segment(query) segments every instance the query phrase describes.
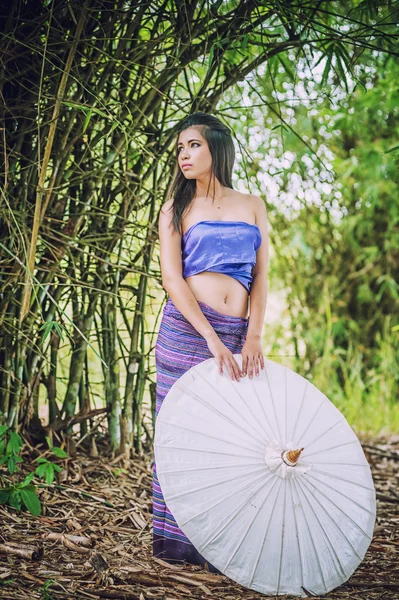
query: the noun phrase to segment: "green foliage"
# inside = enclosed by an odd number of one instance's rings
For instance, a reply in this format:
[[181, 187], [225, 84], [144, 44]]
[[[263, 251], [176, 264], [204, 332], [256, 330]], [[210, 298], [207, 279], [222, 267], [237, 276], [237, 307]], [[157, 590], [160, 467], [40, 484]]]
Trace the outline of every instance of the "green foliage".
[[[57, 464], [43, 457], [36, 458], [38, 465], [34, 472], [29, 473], [22, 482], [4, 485], [0, 489], [0, 504], [8, 504], [20, 511], [23, 504], [32, 515], [37, 516], [41, 513], [41, 506], [40, 501], [37, 495], [36, 486], [31, 483], [35, 475], [39, 478], [44, 479], [47, 485], [53, 483], [55, 476], [55, 472], [61, 472], [62, 468]], [[0, 426], [0, 464], [6, 465], [10, 475], [14, 475], [19, 469], [17, 464], [23, 462], [20, 453], [24, 443], [21, 437], [6, 426]], [[57, 458], [67, 458], [67, 453], [60, 448], [52, 446], [50, 438], [46, 437], [49, 448], [48, 452]], [[4, 477], [0, 475], [0, 479], [4, 484]]]
[[[35, 473], [31, 473], [26, 476], [22, 482], [6, 486], [2, 486], [0, 489], [0, 504], [8, 504], [18, 510], [20, 510], [23, 503], [28, 510], [33, 516], [38, 516], [41, 512], [41, 505], [36, 493], [36, 487], [31, 482]], [[0, 479], [4, 479], [0, 475]]]
[[55, 580], [49, 579], [47, 580], [46, 580], [41, 588], [39, 588], [39, 591], [41, 591], [41, 600], [54, 600], [54, 596], [47, 590], [53, 585], [54, 581]]
[[49, 321], [45, 323], [39, 328], [39, 332], [43, 330], [43, 342], [44, 342], [50, 333], [54, 330], [55, 330], [58, 335], [59, 335], [61, 340], [64, 340], [62, 329], [59, 324], [55, 321]]
[[19, 456], [21, 448], [23, 445], [23, 441], [19, 435], [11, 430], [5, 425], [0, 426], [0, 464], [5, 464], [9, 473], [14, 474], [18, 469], [18, 463], [24, 462], [20, 456]]
[[[35, 470], [35, 474], [39, 477], [44, 478], [47, 485], [53, 483], [55, 476], [55, 472], [61, 472], [62, 468], [58, 465], [47, 459], [43, 457], [38, 457], [35, 462], [37, 462], [39, 466]], [[54, 447], [51, 445], [51, 441], [49, 437], [46, 437], [46, 440], [49, 446], [49, 450], [51, 454], [58, 458], [67, 458], [68, 456], [65, 451], [58, 447]]]
[[[304, 201], [298, 217], [287, 216], [285, 202], [268, 205], [276, 257], [270, 271], [277, 285], [287, 288], [293, 344], [298, 359], [305, 343], [305, 370], [313, 370], [331, 335], [333, 346], [349, 353], [350, 342], [365, 348], [362, 365], [372, 369], [376, 335], [398, 294], [393, 270], [395, 214], [390, 220], [385, 207], [397, 196], [395, 175], [391, 178], [390, 160], [397, 157], [394, 109], [383, 132], [389, 136], [364, 145], [360, 120], [351, 116], [345, 124], [346, 98], [356, 88], [379, 90], [373, 68], [398, 52], [394, 3], [365, 0], [282, 2], [229, 0], [206, 2], [126, 1], [121, 8], [105, 12], [100, 2], [87, 11], [77, 1], [37, 3], [34, 28], [29, 35], [29, 65], [27, 69], [26, 23], [31, 21], [31, 3], [18, 0], [5, 5], [5, 30], [0, 42], [3, 61], [1, 106], [6, 182], [0, 194], [0, 274], [1, 308], [0, 351], [5, 368], [0, 372], [0, 416], [14, 427], [27, 423], [31, 402], [23, 402], [27, 390], [34, 395], [35, 416], [43, 399], [49, 404], [50, 421], [65, 416], [65, 423], [87, 404], [108, 406], [108, 433], [113, 451], [125, 438], [141, 452], [148, 386], [153, 378], [152, 334], [146, 315], [149, 298], [163, 299], [155, 230], [157, 217], [172, 175], [174, 134], [177, 120], [196, 109], [220, 114], [240, 138], [242, 122], [257, 128], [256, 157], [248, 161], [249, 138], [244, 131], [237, 177], [255, 188], [267, 167], [282, 196], [296, 177], [316, 187], [329, 181], [322, 168], [329, 158], [316, 150], [324, 144], [335, 155], [334, 177], [342, 186], [342, 202], [330, 192], [321, 193], [323, 206], [311, 207]], [[359, 159], [380, 173], [365, 180], [361, 210], [369, 213], [359, 218], [353, 179], [360, 174]], [[3, 453], [9, 471], [17, 472], [17, 437]], [[332, 223], [327, 203], [336, 201], [347, 210], [340, 226]], [[384, 120], [374, 109], [376, 98], [367, 114], [368, 130], [376, 132]], [[36, 476], [51, 480], [56, 473], [44, 456]], [[350, 148], [344, 124], [356, 140], [355, 154], [341, 155], [341, 143]], [[263, 163], [274, 153], [280, 165]], [[381, 225], [375, 240], [369, 228], [378, 227], [381, 212]], [[325, 314], [326, 296], [331, 306], [331, 318]], [[63, 47], [56, 55], [40, 50]], [[342, 118], [342, 135], [334, 132]], [[57, 347], [62, 331], [67, 341]]]
[[[269, 218], [272, 256], [270, 267], [271, 289], [284, 290], [287, 307], [282, 317], [286, 323], [285, 329], [275, 326], [275, 335], [281, 337], [270, 342], [270, 354], [290, 356], [289, 366], [311, 379], [339, 408], [358, 432], [375, 433], [397, 431], [399, 424], [399, 324], [399, 179], [397, 145], [399, 130], [399, 95], [398, 91], [399, 61], [395, 58], [372, 57], [366, 52], [363, 56], [364, 63], [347, 76], [347, 87], [321, 53], [318, 84], [314, 73], [309, 71], [304, 61], [296, 65], [297, 80], [294, 84], [286, 68], [276, 69], [274, 81], [265, 77], [261, 68], [251, 85], [242, 82], [240, 93], [249, 108], [239, 111], [246, 118], [235, 121], [239, 141], [252, 157], [246, 164], [248, 187], [266, 198]], [[296, 128], [282, 128], [272, 105], [277, 97], [283, 121]], [[260, 98], [269, 109], [253, 107]], [[224, 102], [236, 103], [233, 92]], [[238, 178], [245, 178], [243, 168]]]

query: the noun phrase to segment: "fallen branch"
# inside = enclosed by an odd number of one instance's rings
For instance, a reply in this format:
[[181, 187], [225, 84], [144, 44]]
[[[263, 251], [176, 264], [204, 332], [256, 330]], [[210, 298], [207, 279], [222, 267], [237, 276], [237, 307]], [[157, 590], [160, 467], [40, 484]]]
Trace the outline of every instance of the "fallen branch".
[[116, 509], [117, 507], [111, 503], [101, 498], [99, 498], [81, 490], [72, 488], [58, 484], [47, 484], [41, 483], [43, 484], [37, 484], [37, 487], [42, 488], [48, 488], [61, 489], [59, 490], [75, 493], [87, 498], [94, 500], [103, 504], [108, 507]]
[[83, 546], [91, 548], [94, 544], [93, 540], [85, 536], [81, 536], [70, 534], [57, 533], [53, 532], [54, 533], [50, 533], [42, 534], [42, 540], [58, 540], [63, 542], [67, 541], [71, 542], [75, 545], [79, 544]]
[[397, 503], [399, 503], [399, 498], [397, 498], [376, 492], [376, 498], [384, 502]]
[[57, 419], [47, 427], [45, 429], [57, 432], [62, 431], [67, 429], [68, 427], [99, 415], [109, 412], [109, 408], [105, 407], [107, 408], [94, 409], [88, 412], [81, 412], [70, 418], [62, 420], [61, 419]]
[[381, 587], [395, 590], [399, 588], [399, 582], [392, 583], [376, 582], [353, 582], [351, 583], [347, 582], [342, 585], [349, 586], [359, 588], [381, 588]]
[[[140, 596], [132, 593], [123, 591], [123, 590], [118, 591], [106, 589], [98, 590], [94, 590], [90, 589], [88, 593], [94, 596], [101, 598], [106, 598], [114, 600], [140, 600]], [[76, 590], [79, 592], [80, 594], [80, 590]]]
[[0, 553], [11, 554], [17, 555], [30, 560], [38, 560], [42, 558], [44, 553], [43, 547], [29, 548], [24, 547], [20, 546], [15, 546], [11, 544], [0, 544]]

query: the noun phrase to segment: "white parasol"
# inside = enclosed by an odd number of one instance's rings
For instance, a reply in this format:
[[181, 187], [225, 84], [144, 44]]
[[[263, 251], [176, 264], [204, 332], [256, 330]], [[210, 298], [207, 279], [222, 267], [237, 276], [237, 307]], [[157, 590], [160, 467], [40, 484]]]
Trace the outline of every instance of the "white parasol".
[[[372, 538], [376, 512], [375, 490], [369, 465], [357, 437], [340, 411], [309, 381], [285, 366], [265, 359], [265, 369], [251, 379], [246, 377], [235, 383], [227, 372], [220, 376], [215, 359], [211, 358], [190, 369], [174, 383], [164, 400], [156, 421], [154, 448], [158, 478], [167, 504], [181, 529], [205, 559], [233, 580], [247, 587], [268, 595], [290, 594], [305, 597], [310, 594], [324, 594], [346, 581], [362, 561]], [[242, 367], [242, 354], [234, 354], [238, 364]]]

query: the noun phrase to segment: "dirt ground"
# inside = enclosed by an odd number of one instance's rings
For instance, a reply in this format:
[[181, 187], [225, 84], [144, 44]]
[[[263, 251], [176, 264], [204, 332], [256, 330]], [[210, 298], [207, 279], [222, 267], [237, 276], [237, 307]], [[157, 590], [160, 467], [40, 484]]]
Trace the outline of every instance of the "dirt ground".
[[[79, 452], [75, 458], [59, 462], [64, 468], [56, 484], [39, 490], [43, 510], [41, 516], [35, 517], [7, 506], [0, 506], [0, 598], [24, 600], [92, 599], [105, 598], [123, 600], [185, 600], [189, 599], [260, 600], [267, 597], [243, 587], [226, 577], [212, 573], [193, 565], [171, 565], [152, 557], [151, 504], [151, 454], [135, 460], [125, 472], [120, 460], [109, 461], [105, 456], [92, 458]], [[399, 436], [391, 439], [360, 440], [371, 466], [377, 493], [377, 518], [373, 540], [363, 561], [348, 582], [326, 595], [314, 597], [335, 600], [386, 600], [399, 598], [399, 480]], [[33, 448], [29, 453], [30, 465], [39, 452]]]

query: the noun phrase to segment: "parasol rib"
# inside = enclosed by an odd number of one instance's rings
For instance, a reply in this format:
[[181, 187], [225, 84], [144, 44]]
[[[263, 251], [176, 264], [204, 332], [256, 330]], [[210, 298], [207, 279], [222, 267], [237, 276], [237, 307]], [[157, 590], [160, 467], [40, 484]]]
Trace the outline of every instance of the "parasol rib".
[[[302, 587], [304, 584], [304, 569], [303, 556], [301, 548], [300, 539], [298, 528], [298, 524], [296, 518], [294, 519], [296, 536], [298, 547], [298, 553], [300, 561], [301, 573], [301, 581]], [[293, 487], [292, 480], [288, 480], [289, 487], [291, 495], [292, 504], [294, 507], [294, 492]]]
[[[233, 456], [233, 453], [227, 452], [206, 449], [196, 448], [192, 448], [175, 446], [171, 446], [167, 444], [158, 444], [158, 448], [166, 448], [170, 450], [177, 450], [179, 451], [200, 453]], [[254, 458], [254, 456], [246, 455], [240, 453], [236, 455], [240, 457]], [[259, 459], [259, 454], [257, 451], [256, 455]]]
[[320, 439], [329, 432], [335, 427], [339, 424], [342, 424], [343, 420], [341, 419], [339, 420], [327, 429], [325, 430], [319, 435], [309, 442], [306, 442], [306, 447], [308, 448], [313, 444]]
[[[331, 500], [330, 496], [324, 494], [321, 490], [317, 490], [326, 500], [330, 502], [356, 526], [361, 533], [371, 540], [372, 536], [368, 535], [353, 519], [353, 518], [344, 511], [343, 510], [339, 505]], [[326, 510], [326, 509], [323, 505], [323, 510], [327, 511]], [[339, 525], [336, 522], [337, 526]], [[311, 491], [310, 488], [309, 491]]]
[[[208, 508], [204, 510], [197, 513], [182, 523], [184, 525], [199, 516], [201, 516], [208, 512], [212, 509], [224, 503], [226, 499], [231, 496], [230, 492], [224, 495], [226, 496], [222, 496], [221, 500], [213, 504], [209, 504]], [[248, 491], [248, 483], [246, 482], [242, 487], [237, 490], [237, 494], [243, 491]], [[264, 479], [261, 483], [257, 490], [260, 489], [264, 486]], [[247, 502], [247, 498], [243, 503], [243, 505]]]
[[270, 423], [269, 419], [265, 410], [265, 402], [262, 401], [259, 396], [255, 386], [254, 386], [252, 382], [252, 389], [255, 395], [257, 400], [265, 419], [265, 421], [268, 427], [270, 432], [270, 436], [269, 437], [275, 438], [276, 436], [275, 432], [272, 427]]
[[[252, 519], [244, 534], [241, 539], [238, 543], [237, 546], [234, 551], [230, 556], [225, 566], [227, 567], [231, 562], [238, 551], [241, 547], [256, 518], [257, 517], [259, 516], [259, 508], [258, 511], [254, 514]], [[277, 482], [278, 481], [274, 480], [274, 485], [271, 486], [268, 491], [266, 496], [261, 503], [262, 508], [267, 499], [273, 490], [274, 487]], [[263, 489], [261, 488], [265, 486], [262, 483], [262, 486], [258, 489]], [[214, 539], [213, 537], [212, 540]]]
[[331, 447], [325, 448], [309, 453], [306, 454], [306, 458], [315, 454], [319, 454], [317, 455], [324, 454], [325, 452], [329, 452], [337, 448], [340, 448], [347, 445], [353, 444], [357, 444], [359, 443], [357, 439], [354, 439], [347, 442], [339, 444], [336, 445]]
[[327, 399], [323, 398], [320, 403], [310, 420], [307, 425], [302, 432], [302, 433], [297, 439], [297, 443], [299, 444], [303, 443], [301, 441], [305, 433], [307, 432], [311, 425], [314, 420]]
[[287, 370], [284, 370], [284, 376], [285, 374], [284, 382], [285, 386], [284, 387], [285, 394], [284, 395], [284, 406], [285, 414], [284, 418], [285, 430], [285, 440], [288, 440], [288, 397], [287, 374]]
[[[214, 412], [220, 416], [225, 419], [225, 414], [218, 410], [215, 406], [203, 401], [205, 400], [187, 388], [176, 382], [176, 386], [181, 388], [190, 397], [198, 401], [202, 405], [207, 407]], [[245, 422], [245, 418], [237, 411], [234, 408], [231, 404], [221, 393], [217, 391], [217, 395], [225, 401], [236, 413], [240, 420], [239, 424], [231, 419], [227, 419], [231, 423], [241, 431], [245, 431], [250, 437], [252, 439], [257, 436], [254, 436], [252, 431], [243, 428], [241, 422], [243, 419]], [[262, 434], [258, 442], [267, 443], [267, 441]], [[248, 426], [250, 424], [247, 422]]]
[[[220, 536], [220, 535], [233, 520], [239, 514], [243, 507], [248, 505], [248, 501], [252, 498], [250, 495], [240, 506], [233, 509], [226, 517], [230, 519], [223, 523], [221, 527], [214, 532], [213, 535], [202, 543], [202, 547], [207, 546]], [[257, 489], [255, 495], [264, 487], [263, 481]], [[238, 549], [245, 538], [247, 533], [247, 531], [238, 545]], [[235, 551], [226, 564], [229, 564], [235, 554], [237, 549]], [[273, 484], [268, 492], [268, 496], [273, 488]]]
[[[371, 512], [368, 508], [364, 507], [354, 500], [352, 497], [345, 494], [336, 488], [316, 478], [315, 478], [318, 483], [320, 483], [338, 494], [346, 499], [350, 501], [363, 510], [371, 514], [374, 514], [372, 510]], [[329, 501], [331, 502], [349, 518], [352, 520], [351, 517], [340, 508], [339, 505], [332, 501], [330, 496], [328, 496]], [[311, 473], [309, 472], [305, 475], [312, 477]], [[357, 525], [364, 534], [367, 535], [361, 528]], [[319, 492], [322, 493], [321, 490], [318, 489]]]
[[[251, 436], [254, 424], [256, 428], [258, 424], [256, 418], [253, 421], [253, 423], [248, 422], [245, 415], [237, 411], [236, 407], [232, 404], [229, 401], [220, 391], [209, 383], [208, 379], [203, 376], [199, 373], [197, 373], [200, 378], [208, 385], [212, 394], [213, 395], [217, 394], [221, 398], [230, 406], [237, 415], [239, 417], [240, 421], [244, 421], [251, 429]], [[184, 390], [191, 398], [198, 400], [202, 400], [202, 398], [191, 389], [187, 386], [182, 385], [179, 379], [175, 384], [179, 388]], [[228, 379], [230, 385], [237, 394], [242, 401], [243, 399], [238, 389], [232, 380]], [[263, 442], [267, 441], [264, 437], [264, 433], [262, 430], [259, 432], [257, 432]], [[223, 413], [223, 417], [225, 416]], [[245, 407], [245, 401], [244, 404]]]
[[[162, 473], [165, 474], [175, 474], [195, 472], [215, 470], [233, 468], [237, 468], [237, 463], [230, 463], [228, 464], [220, 464], [213, 466], [195, 466], [191, 468], [187, 469], [182, 468], [175, 470], [163, 470]], [[247, 467], [261, 464], [260, 460], [259, 463], [245, 463], [238, 465], [241, 467]]]
[[284, 546], [285, 523], [286, 511], [286, 490], [287, 486], [285, 485], [283, 486], [284, 492], [284, 505], [282, 523], [281, 537], [280, 554], [278, 573], [277, 584], [277, 590], [276, 592], [279, 596], [281, 581], [281, 570], [283, 554]]
[[[316, 499], [316, 500], [321, 507], [322, 509], [334, 523], [339, 531], [341, 531], [341, 527], [328, 511], [325, 506], [318, 501], [318, 499]], [[348, 538], [345, 538], [348, 544], [359, 559], [361, 560], [361, 556], [359, 554], [356, 549]], [[356, 524], [348, 515], [346, 515], [352, 522]], [[329, 500], [329, 497], [328, 497], [323, 494], [322, 495]], [[340, 507], [336, 505], [339, 510]], [[310, 488], [309, 491], [311, 491]], [[361, 528], [360, 531], [362, 531]]]
[[[303, 498], [305, 499], [308, 504], [310, 510], [313, 514], [319, 525], [323, 533], [324, 538], [327, 543], [330, 555], [333, 560], [337, 561], [340, 569], [342, 577], [345, 578], [346, 574], [343, 567], [338, 555], [322, 523], [312, 505], [309, 500], [308, 496], [301, 487], [304, 482], [299, 480], [297, 483], [303, 494]], [[335, 521], [332, 519], [327, 510], [326, 511], [322, 505], [321, 507], [333, 523], [336, 525]], [[319, 505], [322, 504], [316, 499]]]
[[[240, 447], [246, 450], [251, 448], [251, 444], [248, 446], [247, 440], [238, 438], [236, 437], [231, 440], [222, 439], [219, 437], [211, 435], [207, 433], [201, 432], [173, 422], [168, 421], [164, 421], [164, 423], [171, 427], [174, 427], [179, 429], [183, 429], [184, 431], [196, 434], [198, 436], [204, 437], [235, 446]], [[253, 445], [252, 450], [255, 452], [261, 454], [261, 450], [257, 447]], [[238, 444], [236, 440], [243, 442], [243, 445]]]
[[299, 418], [303, 407], [306, 394], [308, 385], [308, 381], [306, 379], [306, 382], [301, 400], [301, 404], [300, 404], [296, 418], [294, 422], [295, 423], [294, 428], [294, 429], [291, 436], [290, 435], [290, 439], [294, 439], [296, 436], [296, 432], [297, 426], [299, 422]]
[[[312, 533], [312, 528], [310, 527], [308, 519], [304, 509], [302, 513], [307, 525], [307, 528], [314, 552], [318, 566], [319, 570], [326, 593], [328, 590], [320, 562], [316, 546]], [[299, 479], [297, 480], [293, 480], [293, 484], [297, 489], [297, 494], [299, 498], [298, 488], [299, 486]], [[309, 585], [305, 582], [306, 587]], [[303, 503], [302, 506], [303, 508]], [[295, 517], [296, 519], [296, 514]]]
[[265, 367], [264, 371], [266, 380], [269, 388], [269, 392], [272, 404], [273, 412], [275, 420], [278, 433], [278, 439], [281, 444], [282, 442], [282, 436], [279, 423], [278, 420], [276, 410], [275, 403], [271, 387], [269, 377], [267, 370], [267, 365], [265, 365]]
[[[202, 491], [210, 488], [212, 489], [216, 487], [232, 481], [236, 481], [237, 476], [233, 476], [223, 480], [219, 480], [218, 482], [214, 483], [210, 483], [209, 485], [197, 488], [193, 488], [190, 490], [190, 494]], [[178, 494], [170, 495], [168, 496], [168, 500], [174, 500], [182, 497], [187, 496], [187, 491]], [[264, 473], [264, 469], [258, 469], [263, 473]], [[252, 476], [256, 473], [254, 472], [250, 474]]]
[[[353, 480], [347, 479], [333, 473], [326, 471], [321, 471], [323, 470], [313, 468], [313, 474], [315, 473], [319, 473], [338, 480], [348, 483], [353, 483]], [[369, 491], [374, 491], [374, 488], [364, 485], [360, 483], [356, 482], [356, 485], [359, 487]], [[364, 465], [359, 465], [362, 466], [366, 466]]]
[[[254, 564], [249, 581], [249, 585], [252, 585], [253, 580], [259, 564], [260, 558], [262, 554], [268, 534], [270, 525], [275, 508], [278, 496], [278, 493], [277, 493], [272, 509], [271, 509], [267, 525], [262, 544]], [[282, 484], [282, 480], [280, 478], [280, 486], [279, 490]]]

